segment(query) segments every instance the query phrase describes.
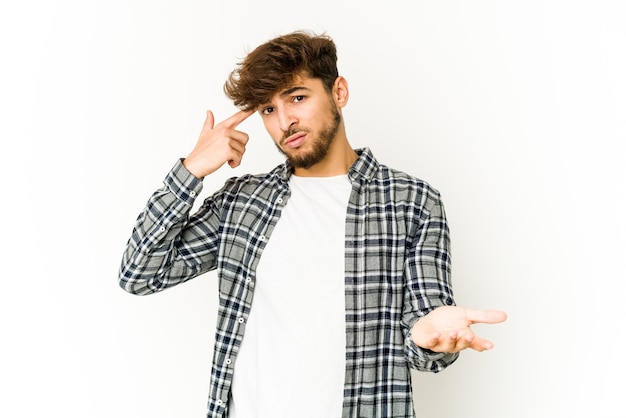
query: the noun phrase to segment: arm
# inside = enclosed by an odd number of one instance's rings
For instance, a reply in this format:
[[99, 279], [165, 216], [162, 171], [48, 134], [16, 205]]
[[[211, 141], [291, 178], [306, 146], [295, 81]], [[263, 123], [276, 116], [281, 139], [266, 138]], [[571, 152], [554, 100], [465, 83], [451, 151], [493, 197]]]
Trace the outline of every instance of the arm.
[[[196, 197], [202, 189], [202, 182], [189, 173], [179, 160], [164, 181], [164, 186], [152, 195], [143, 211], [138, 218], [124, 252], [119, 274], [119, 283], [123, 289], [133, 294], [144, 295], [156, 292], [183, 282], [213, 267], [215, 263], [215, 248], [210, 250], [208, 234], [202, 237], [202, 232], [198, 226], [188, 225], [189, 213]], [[206, 230], [211, 224], [216, 231], [217, 216], [214, 212], [213, 217], [205, 216], [203, 221], [207, 221]]]
[[438, 198], [430, 209], [428, 219], [420, 228], [418, 247], [415, 252], [416, 256], [416, 270], [423, 278], [417, 282], [418, 293], [427, 297], [419, 303], [418, 314], [412, 321], [408, 338], [411, 348], [418, 356], [425, 355], [432, 360], [436, 360], [442, 365], [449, 364], [456, 359], [460, 351], [470, 348], [480, 352], [493, 348], [493, 343], [475, 335], [470, 326], [477, 323], [495, 324], [506, 320], [506, 312], [491, 310], [474, 310], [455, 306], [450, 281], [449, 233], [442, 203]]
[[124, 253], [119, 274], [119, 285], [128, 292], [141, 295], [150, 294], [183, 282], [215, 267], [218, 247], [219, 197], [208, 199], [198, 213], [189, 220], [189, 212], [202, 188], [201, 179], [227, 163], [233, 168], [240, 164], [249, 135], [234, 129], [253, 112], [241, 111], [215, 126], [212, 113], [209, 111], [196, 146], [185, 160], [176, 164], [164, 181], [164, 187], [155, 192], [138, 218]]
[[451, 267], [449, 230], [443, 206], [438, 193], [426, 185], [424, 202], [421, 208], [421, 217], [414, 225], [416, 231], [411, 235], [413, 239], [408, 248], [405, 263], [405, 289], [403, 323], [405, 330], [405, 351], [409, 364], [414, 368], [424, 371], [439, 372], [454, 362], [459, 354], [443, 352], [439, 353], [432, 351], [427, 347], [416, 344], [414, 336], [415, 326], [432, 311], [439, 307], [455, 305], [450, 278]]

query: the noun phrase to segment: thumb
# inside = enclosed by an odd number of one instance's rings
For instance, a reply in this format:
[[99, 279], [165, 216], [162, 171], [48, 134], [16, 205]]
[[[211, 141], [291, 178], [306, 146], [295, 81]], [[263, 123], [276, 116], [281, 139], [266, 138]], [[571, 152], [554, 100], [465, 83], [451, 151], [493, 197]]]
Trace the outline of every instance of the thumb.
[[203, 130], [209, 129], [209, 130], [213, 129], [214, 125], [214, 116], [211, 110], [207, 110], [206, 114], [206, 118], [204, 123]]

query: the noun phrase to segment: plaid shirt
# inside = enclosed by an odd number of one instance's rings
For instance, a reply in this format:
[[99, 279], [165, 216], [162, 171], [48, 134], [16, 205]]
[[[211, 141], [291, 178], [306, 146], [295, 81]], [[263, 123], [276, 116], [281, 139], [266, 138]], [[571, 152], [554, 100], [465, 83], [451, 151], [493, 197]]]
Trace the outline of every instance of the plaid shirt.
[[[347, 173], [353, 186], [347, 209], [345, 239], [346, 364], [344, 391], [343, 418], [371, 417], [392, 418], [414, 417], [409, 367], [424, 371], [439, 372], [456, 360], [459, 354], [435, 353], [421, 349], [412, 342], [409, 330], [416, 321], [436, 307], [454, 304], [450, 280], [449, 232], [439, 193], [426, 183], [378, 163], [368, 148], [357, 150], [359, 157]], [[230, 390], [237, 353], [244, 335], [254, 293], [256, 268], [265, 246], [290, 195], [288, 179], [294, 170], [284, 163], [265, 175], [249, 175], [228, 180], [223, 188], [207, 199], [196, 213], [190, 216], [190, 209], [203, 184], [187, 171], [179, 160], [165, 179], [164, 187], [155, 192], [137, 221], [122, 260], [119, 280], [123, 289], [134, 294], [144, 295], [160, 291], [217, 268], [219, 281], [219, 307], [207, 417], [227, 417]]]

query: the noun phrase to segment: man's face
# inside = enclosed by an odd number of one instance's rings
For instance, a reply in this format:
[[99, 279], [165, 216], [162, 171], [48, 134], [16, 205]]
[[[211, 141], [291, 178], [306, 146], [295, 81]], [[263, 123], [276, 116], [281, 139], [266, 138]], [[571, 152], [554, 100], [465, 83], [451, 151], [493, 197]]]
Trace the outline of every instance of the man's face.
[[284, 154], [295, 168], [308, 168], [323, 160], [327, 153], [338, 131], [341, 121], [341, 115], [337, 106], [319, 79], [298, 77], [292, 85], [274, 95], [268, 103], [259, 107], [259, 112], [266, 128], [280, 152]]

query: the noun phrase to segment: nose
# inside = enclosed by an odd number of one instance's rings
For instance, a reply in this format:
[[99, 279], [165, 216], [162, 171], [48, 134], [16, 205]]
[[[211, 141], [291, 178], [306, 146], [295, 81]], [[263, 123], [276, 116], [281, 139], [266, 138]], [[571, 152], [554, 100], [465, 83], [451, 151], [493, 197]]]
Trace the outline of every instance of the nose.
[[280, 129], [284, 132], [288, 132], [297, 122], [296, 116], [286, 108], [284, 107], [280, 109], [276, 109], [278, 115], [279, 125]]

